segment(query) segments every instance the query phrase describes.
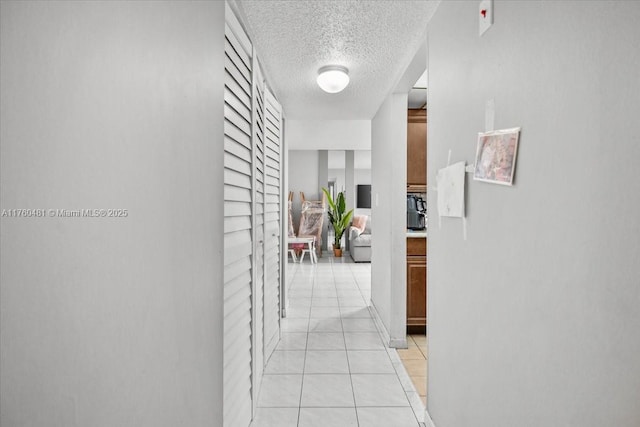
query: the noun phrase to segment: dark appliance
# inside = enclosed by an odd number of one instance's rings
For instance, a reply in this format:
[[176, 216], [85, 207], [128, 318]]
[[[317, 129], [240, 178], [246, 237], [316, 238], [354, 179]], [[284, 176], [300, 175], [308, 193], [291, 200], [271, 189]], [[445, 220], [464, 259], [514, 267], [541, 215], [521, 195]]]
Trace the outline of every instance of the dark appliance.
[[357, 185], [357, 208], [371, 208], [371, 185]]
[[424, 200], [420, 197], [413, 195], [407, 195], [407, 228], [413, 230], [423, 230], [426, 228], [425, 226], [426, 206]]

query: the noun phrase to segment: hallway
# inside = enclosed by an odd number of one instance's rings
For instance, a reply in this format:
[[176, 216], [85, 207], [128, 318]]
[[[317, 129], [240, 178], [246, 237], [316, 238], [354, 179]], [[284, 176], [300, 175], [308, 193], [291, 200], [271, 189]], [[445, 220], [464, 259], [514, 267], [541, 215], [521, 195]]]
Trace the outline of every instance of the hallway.
[[395, 350], [384, 346], [367, 306], [370, 299], [371, 264], [355, 264], [346, 257], [338, 261], [325, 255], [317, 265], [288, 263], [288, 284], [289, 300], [288, 317], [282, 320], [282, 338], [266, 367], [256, 417], [251, 427], [351, 427], [417, 427], [424, 416], [423, 406], [406, 373]]

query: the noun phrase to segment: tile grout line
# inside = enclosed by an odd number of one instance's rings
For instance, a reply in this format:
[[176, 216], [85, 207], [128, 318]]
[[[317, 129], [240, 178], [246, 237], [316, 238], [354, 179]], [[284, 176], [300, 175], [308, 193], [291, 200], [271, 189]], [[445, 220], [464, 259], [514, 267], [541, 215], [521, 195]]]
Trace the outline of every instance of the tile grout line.
[[[353, 382], [349, 354], [346, 343], [346, 339], [343, 319], [342, 312], [342, 305], [340, 305], [340, 300], [338, 300], [340, 317], [340, 321], [342, 326], [343, 338], [345, 345], [345, 352], [347, 360], [347, 366], [349, 374], [349, 378], [352, 389], [352, 394], [354, 405], [354, 410], [356, 417], [356, 423], [358, 427], [360, 426], [359, 418], [357, 409], [357, 405], [355, 395], [355, 388]], [[335, 276], [334, 274], [334, 286], [336, 285]], [[336, 287], [336, 294], [337, 292], [337, 285]], [[350, 272], [351, 270], [350, 266], [349, 268]]]
[[[299, 427], [300, 423], [302, 404], [302, 400], [304, 387], [304, 383], [306, 363], [308, 347], [309, 333], [309, 328], [311, 308], [310, 308], [308, 317], [306, 337], [305, 338], [305, 351], [303, 359], [302, 376], [301, 380], [300, 395], [298, 409], [298, 416], [296, 425]], [[313, 302], [313, 294], [317, 275], [315, 273], [313, 276], [313, 281], [311, 289], [311, 305]]]
[[[401, 374], [398, 369], [393, 363], [393, 361], [388, 352], [387, 355], [390, 359], [396, 373], [396, 375], [401, 384], [403, 391], [408, 402], [411, 410], [415, 418], [419, 426], [421, 421], [419, 420], [415, 410], [412, 405], [406, 390], [400, 379]], [[398, 367], [402, 366], [406, 375], [411, 385], [418, 396], [419, 396], [411, 378], [406, 369], [395, 349], [390, 349], [395, 352], [399, 362]]]

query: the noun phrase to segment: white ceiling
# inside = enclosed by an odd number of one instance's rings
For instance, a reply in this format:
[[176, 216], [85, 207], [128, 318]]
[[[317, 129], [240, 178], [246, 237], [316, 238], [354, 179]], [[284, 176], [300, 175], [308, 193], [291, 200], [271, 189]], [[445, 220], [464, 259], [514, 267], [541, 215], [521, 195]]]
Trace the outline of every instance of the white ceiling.
[[[254, 43], [266, 75], [285, 111], [286, 116], [291, 119], [371, 119], [387, 95], [392, 91], [426, 36], [426, 25], [438, 6], [440, 0], [406, 1], [346, 1], [299, 1], [235, 0], [234, 5], [239, 12]], [[317, 69], [330, 63], [348, 67], [351, 80], [349, 85], [343, 92], [336, 94], [325, 93], [316, 85]]]

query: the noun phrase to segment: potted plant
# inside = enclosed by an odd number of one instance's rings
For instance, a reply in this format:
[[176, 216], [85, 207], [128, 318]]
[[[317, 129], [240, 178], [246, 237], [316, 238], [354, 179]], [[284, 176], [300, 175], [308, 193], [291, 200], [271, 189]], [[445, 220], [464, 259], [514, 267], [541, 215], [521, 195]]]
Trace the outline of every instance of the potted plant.
[[329, 203], [329, 209], [328, 213], [329, 219], [333, 227], [335, 233], [334, 244], [333, 243], [334, 256], [341, 257], [342, 255], [341, 241], [342, 237], [350, 223], [353, 212], [353, 208], [346, 213], [346, 204], [344, 194], [343, 192], [339, 192], [335, 200], [332, 199], [329, 192], [326, 188], [322, 188], [323, 191]]

